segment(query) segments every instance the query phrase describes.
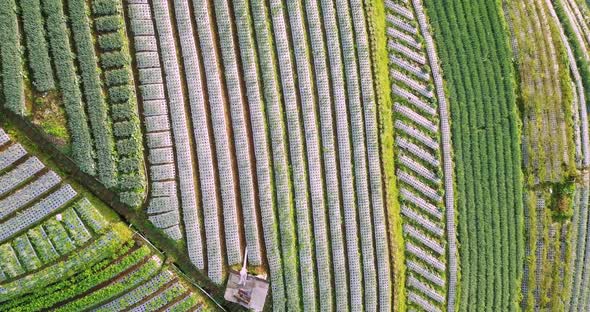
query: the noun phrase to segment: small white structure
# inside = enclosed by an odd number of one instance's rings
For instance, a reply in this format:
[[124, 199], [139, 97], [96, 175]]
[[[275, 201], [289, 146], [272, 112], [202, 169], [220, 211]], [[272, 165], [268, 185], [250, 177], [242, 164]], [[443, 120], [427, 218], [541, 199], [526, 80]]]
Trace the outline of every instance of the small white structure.
[[224, 297], [228, 301], [236, 303], [248, 309], [255, 311], [261, 311], [263, 310], [269, 287], [269, 283], [265, 279], [252, 275], [248, 274], [246, 266], [247, 262], [247, 249], [246, 247], [243, 266], [239, 272], [230, 269], [226, 290]]

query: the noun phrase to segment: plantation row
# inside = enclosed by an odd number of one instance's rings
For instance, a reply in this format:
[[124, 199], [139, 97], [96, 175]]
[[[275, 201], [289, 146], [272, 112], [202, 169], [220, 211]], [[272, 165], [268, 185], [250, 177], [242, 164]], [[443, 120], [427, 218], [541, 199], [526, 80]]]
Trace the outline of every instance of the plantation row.
[[405, 259], [406, 271], [405, 282], [408, 306], [420, 310], [433, 311], [454, 310], [457, 272], [454, 220], [452, 164], [450, 150], [450, 135], [448, 109], [442, 84], [442, 80], [434, 45], [421, 1], [406, 2], [402, 1], [385, 1], [390, 73], [393, 100], [395, 137], [397, 160], [397, 175], [401, 207], [403, 237], [405, 242]]
[[[3, 8], [7, 12], [1, 16], [7, 28], [14, 27], [2, 48], [2, 55], [10, 53], [11, 58], [3, 59], [5, 107], [20, 115], [29, 115], [30, 109], [26, 107], [24, 97], [16, 95], [23, 92], [23, 75], [30, 71], [32, 88], [29, 92], [35, 101], [45, 101], [56, 92], [60, 95], [59, 106], [64, 107], [71, 143], [71, 156], [84, 172], [95, 176], [107, 187], [120, 193], [121, 201], [130, 206], [138, 206], [142, 203], [145, 189], [143, 173], [142, 146], [134, 93], [127, 46], [120, 1], [111, 0], [97, 0], [88, 5], [82, 0], [69, 1], [65, 7], [60, 0], [24, 0], [2, 3]], [[28, 68], [20, 67], [21, 49], [25, 49]], [[17, 13], [21, 13], [22, 32], [16, 27], [18, 22]], [[20, 47], [19, 36], [24, 36], [25, 47]], [[51, 65], [53, 61], [55, 70], [55, 80]], [[89, 10], [95, 19], [89, 19]], [[10, 62], [19, 62], [15, 66]]]
[[451, 126], [455, 163], [458, 222], [459, 251], [461, 278], [457, 291], [461, 299], [458, 305], [459, 311], [478, 310], [505, 310], [516, 309], [519, 299], [517, 295], [522, 273], [524, 252], [521, 159], [514, 84], [514, 74], [511, 62], [511, 52], [500, 4], [493, 1], [453, 1], [447, 2], [427, 0], [425, 3], [434, 32], [449, 94], [453, 122]]
[[181, 226], [185, 232], [173, 237], [186, 239], [188, 255], [197, 268], [205, 269], [214, 282], [221, 283], [226, 266], [241, 263], [244, 246], [248, 247], [248, 263], [257, 267], [268, 262], [274, 309], [312, 310], [389, 309], [391, 302], [388, 241], [386, 231], [376, 119], [376, 108], [368, 34], [363, 4], [340, 1], [270, 2], [270, 8], [262, 1], [215, 1], [211, 4], [195, 0], [158, 1], [130, 0], [127, 7], [140, 86], [139, 94], [149, 151], [151, 195], [146, 209], [153, 224], [165, 230]]
[[[563, 186], [540, 186], [543, 182], [570, 183], [571, 176], [578, 174], [575, 167], [582, 168], [585, 156], [582, 151], [587, 149], [587, 127], [584, 94], [579, 92], [579, 74], [573, 59], [569, 59], [569, 44], [565, 42], [559, 21], [549, 14], [549, 8], [544, 1], [530, 1], [525, 3], [519, 2], [508, 2], [505, 12], [512, 34], [514, 55], [517, 59], [520, 78], [520, 92], [524, 107], [523, 142], [523, 158], [528, 189], [524, 196], [525, 238], [525, 258], [521, 290], [522, 295], [521, 308], [529, 309], [565, 310], [571, 291], [573, 264], [569, 263], [575, 252], [573, 248], [574, 228], [570, 218], [555, 218], [571, 213], [560, 211], [566, 200], [576, 211], [583, 202], [581, 184], [577, 185], [576, 194], [564, 194]], [[556, 129], [549, 136], [545, 128]]]
[[108, 187], [115, 187], [119, 192], [121, 202], [133, 207], [139, 207], [143, 202], [145, 195], [145, 185], [143, 151], [139, 116], [134, 88], [133, 75], [130, 62], [130, 53], [124, 25], [122, 4], [118, 1], [112, 0], [93, 0], [92, 5], [92, 14], [96, 36], [97, 47], [100, 55], [100, 64], [102, 84], [103, 88], [106, 92], [112, 131], [109, 135], [113, 136], [115, 150], [113, 155], [116, 162], [116, 180], [103, 178], [99, 171], [99, 179]]
[[[559, 182], [574, 174], [576, 165], [573, 122], [579, 118], [572, 106], [573, 93], [565, 51], [561, 42], [555, 21], [547, 20], [546, 7], [542, 1], [530, 1], [523, 3], [519, 1], [508, 1], [504, 14], [511, 25], [514, 49], [520, 80], [520, 97], [523, 103], [523, 132], [526, 139], [523, 141], [524, 151], [523, 160], [527, 175], [531, 176], [531, 183]], [[551, 133], [541, 130], [546, 128], [556, 129]], [[576, 142], [580, 141], [578, 128]]]
[[[147, 209], [150, 219], [157, 227], [161, 228], [172, 238], [177, 240], [182, 239], [182, 235], [179, 224], [179, 206], [175, 179], [176, 175], [176, 168], [174, 164], [173, 145], [167, 106], [165, 99], [162, 73], [155, 34], [155, 30], [151, 17], [150, 7], [146, 4], [137, 4], [129, 3], [128, 8], [128, 14], [131, 21], [131, 29], [135, 46], [135, 56], [138, 68], [140, 96], [143, 102], [143, 109], [145, 128], [147, 138], [150, 185], [151, 191]], [[190, 173], [187, 168], [181, 167], [179, 172]]]
[[[577, 106], [580, 112], [581, 152], [579, 167], [584, 170], [589, 166], [590, 160], [588, 134], [587, 107], [588, 90], [589, 90], [587, 65], [589, 60], [587, 51], [588, 25], [578, 17], [579, 12], [578, 3], [571, 1], [558, 1], [554, 3], [546, 2], [551, 16], [556, 23], [561, 23], [559, 29], [561, 38], [565, 45], [570, 66], [570, 70], [574, 81], [577, 97]], [[589, 236], [587, 232], [588, 226], [588, 174], [584, 171], [581, 182], [576, 185], [576, 194], [573, 206], [572, 230], [570, 235], [572, 254], [568, 263], [568, 274], [564, 276], [565, 291], [563, 300], [565, 309], [572, 311], [588, 309], [590, 305], [590, 293], [588, 289], [590, 282], [590, 260]]]
[[0, 41], [2, 44], [0, 47], [0, 56], [2, 72], [2, 85], [1, 89], [3, 96], [3, 106], [17, 113], [24, 114], [24, 99], [23, 72], [21, 62], [20, 35], [19, 36], [16, 5], [14, 0], [0, 2], [0, 27], [4, 30], [0, 35]]
[[[162, 258], [145, 245], [145, 241], [134, 238], [132, 232], [121, 223], [107, 220], [87, 198], [78, 196], [75, 190], [68, 184], [62, 184], [59, 176], [43, 167], [36, 157], [30, 157], [18, 143], [12, 143], [4, 131], [0, 128], [0, 184], [2, 188], [0, 195], [0, 280], [0, 311], [38, 311], [50, 309], [57, 311], [78, 311], [82, 310], [105, 311], [128, 309], [134, 311], [156, 311], [162, 309], [173, 311], [192, 311], [207, 304], [199, 294], [176, 273], [175, 269], [163, 264]], [[32, 159], [41, 165], [41, 173], [33, 168], [23, 171], [18, 169]], [[10, 190], [4, 187], [11, 184]]]
[[[558, 2], [554, 8], [551, 3], [547, 3], [550, 14], [554, 21], [559, 24], [561, 22], [559, 29], [560, 37], [565, 47], [570, 68], [571, 75], [575, 84], [576, 105], [579, 111], [579, 129], [575, 130], [580, 133], [580, 137], [578, 145], [577, 160], [578, 167], [583, 168], [590, 166], [590, 142], [587, 125], [588, 123], [587, 106], [582, 104], [587, 102], [590, 87], [589, 78], [590, 73], [586, 65], [590, 60], [584, 44], [583, 33], [590, 35], [581, 25], [585, 24], [575, 20], [570, 11], [573, 9], [567, 9], [564, 2]], [[570, 3], [574, 7], [578, 6], [574, 3]]]

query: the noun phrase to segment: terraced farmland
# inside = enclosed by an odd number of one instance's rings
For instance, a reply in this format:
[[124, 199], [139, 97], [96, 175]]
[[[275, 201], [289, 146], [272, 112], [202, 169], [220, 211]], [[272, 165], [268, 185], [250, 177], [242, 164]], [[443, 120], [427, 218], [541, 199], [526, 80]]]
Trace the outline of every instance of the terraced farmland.
[[420, 309], [442, 311], [447, 307], [450, 311], [454, 308], [457, 274], [456, 243], [452, 167], [448, 104], [444, 92], [439, 61], [421, 0], [409, 3], [386, 1], [386, 12], [390, 75], [393, 98], [395, 141], [397, 161], [396, 174], [398, 181], [405, 246], [406, 286], [408, 304]]
[[517, 301], [517, 283], [522, 277], [524, 248], [521, 158], [514, 78], [514, 70], [510, 63], [510, 47], [501, 9], [495, 2], [483, 1], [448, 1], [448, 6], [442, 1], [425, 1], [433, 25], [445, 76], [449, 84], [449, 95], [453, 123], [451, 127], [454, 147], [457, 195], [456, 201], [458, 216], [459, 255], [461, 263], [460, 293], [463, 298], [459, 304], [459, 310], [467, 311], [473, 308], [480, 310], [505, 310], [514, 309]]
[[2, 190], [0, 197], [1, 216], [0, 231], [0, 311], [37, 311], [48, 309], [59, 311], [77, 311], [91, 309], [95, 311], [111, 311], [125, 308], [134, 311], [155, 311], [163, 308], [172, 311], [186, 311], [192, 309], [207, 309], [212, 306], [208, 299], [180, 275], [178, 269], [165, 262], [161, 253], [153, 249], [146, 240], [134, 233], [109, 212], [107, 217], [92, 202], [45, 165], [36, 157], [29, 154], [22, 145], [14, 141], [0, 127], [0, 183]]
[[[265, 311], [586, 311], [590, 309], [590, 242], [588, 205], [590, 152], [587, 100], [590, 96], [590, 6], [584, 0], [299, 0], [4, 0], [0, 5], [0, 127], [0, 183], [0, 311], [164, 311], [239, 310], [262, 298]], [[227, 277], [243, 266], [250, 277], [238, 285]], [[268, 281], [269, 295], [248, 288]]]

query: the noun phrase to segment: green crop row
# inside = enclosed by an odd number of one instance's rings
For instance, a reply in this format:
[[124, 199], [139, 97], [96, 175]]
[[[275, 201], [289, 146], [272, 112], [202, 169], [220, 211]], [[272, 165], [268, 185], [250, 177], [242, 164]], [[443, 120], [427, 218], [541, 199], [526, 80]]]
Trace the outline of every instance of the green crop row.
[[100, 73], [97, 69], [97, 59], [94, 48], [93, 40], [86, 12], [86, 5], [84, 0], [70, 0], [68, 4], [69, 19], [71, 24], [71, 28], [77, 52], [77, 57], [86, 104], [86, 109], [90, 123], [94, 144], [96, 150], [97, 172], [99, 180], [106, 186], [110, 188], [116, 185], [116, 168], [114, 153], [114, 146], [108, 114], [108, 109], [104, 100], [100, 78]]
[[555, 11], [563, 27], [565, 33], [568, 39], [569, 44], [572, 48], [574, 55], [576, 59], [576, 64], [580, 73], [587, 101], [590, 97], [590, 64], [586, 57], [587, 52], [585, 51], [583, 46], [577, 41], [575, 31], [573, 27], [564, 10], [563, 5], [560, 1], [555, 1], [554, 6]]
[[67, 259], [61, 261], [46, 267], [39, 271], [28, 275], [24, 277], [3, 285], [4, 292], [0, 293], [0, 311], [10, 310], [10, 308], [30, 301], [27, 296], [19, 298], [21, 296], [30, 293], [36, 296], [39, 295], [48, 288], [47, 286], [60, 280], [67, 281], [68, 278], [77, 272], [85, 271], [106, 258], [110, 258], [118, 252], [125, 243], [131, 239], [129, 230], [123, 224], [115, 224], [110, 231], [104, 234], [91, 244], [75, 253], [69, 255]]
[[36, 90], [40, 92], [46, 92], [55, 88], [55, 84], [52, 71], [47, 43], [45, 37], [44, 24], [44, 20], [41, 12], [39, 0], [21, 0], [20, 3], [23, 25], [27, 48], [28, 58], [28, 63], [32, 73], [32, 83]]
[[60, 89], [62, 94], [63, 104], [68, 117], [68, 126], [71, 137], [71, 155], [77, 163], [82, 171], [92, 175], [96, 173], [95, 162], [94, 164], [92, 141], [88, 124], [81, 97], [79, 84], [74, 63], [74, 56], [71, 50], [68, 35], [69, 31], [65, 22], [66, 20], [63, 9], [63, 5], [61, 0], [42, 0], [43, 8], [43, 13], [46, 18], [46, 27], [52, 54]]
[[[196, 298], [198, 297], [194, 294], [190, 294], [189, 296], [184, 299], [179, 303], [170, 308], [170, 312], [177, 312], [186, 311], [198, 305], [204, 305]], [[206, 311], [206, 308], [202, 310]]]
[[14, 0], [4, 0], [0, 2], [0, 51], [2, 74], [2, 89], [4, 96], [4, 106], [15, 113], [22, 115], [25, 113], [24, 96], [20, 43], [17, 20], [17, 8]]
[[129, 255], [124, 257], [117, 262], [110, 265], [89, 275], [85, 275], [82, 279], [74, 277], [71, 281], [62, 281], [59, 283], [67, 283], [68, 286], [52, 292], [47, 293], [45, 296], [41, 296], [22, 305], [18, 308], [28, 311], [50, 308], [58, 303], [82, 294], [91, 289], [95, 286], [113, 279], [119, 274], [139, 263], [143, 259], [149, 255], [150, 251], [148, 247], [144, 247], [134, 251]]
[[[128, 273], [125, 277], [118, 281], [92, 292], [77, 300], [63, 306], [55, 310], [64, 312], [69, 311], [73, 311], [71, 312], [86, 310], [99, 303], [104, 302], [109, 299], [128, 291], [145, 282], [155, 274], [160, 267], [161, 262], [154, 257], [151, 257], [148, 261], [136, 270]], [[133, 263], [137, 264], [139, 258], [135, 257], [135, 259], [128, 259], [134, 261], [128, 263]], [[143, 253], [147, 255], [150, 249], [146, 247], [147, 251]], [[128, 260], [126, 258], [121, 262]]]
[[100, 65], [103, 71], [105, 84], [107, 88], [107, 100], [111, 110], [111, 116], [117, 156], [117, 170], [120, 176], [116, 187], [120, 194], [120, 201], [132, 207], [137, 207], [142, 203], [145, 190], [145, 183], [142, 140], [135, 93], [134, 92], [127, 37], [125, 33], [122, 14], [122, 9], [119, 1], [107, 0], [94, 0], [92, 4], [92, 13], [95, 18], [95, 27], [98, 32], [98, 44], [100, 51]]
[[524, 246], [522, 228], [523, 219], [521, 158], [520, 151], [520, 133], [515, 95], [514, 75], [506, 27], [499, 1], [471, 0], [453, 0], [447, 1], [425, 0], [443, 67], [451, 104], [453, 146], [455, 157], [459, 240], [462, 278], [459, 291], [459, 310], [494, 310], [503, 311], [518, 308], [518, 290], [522, 273]]

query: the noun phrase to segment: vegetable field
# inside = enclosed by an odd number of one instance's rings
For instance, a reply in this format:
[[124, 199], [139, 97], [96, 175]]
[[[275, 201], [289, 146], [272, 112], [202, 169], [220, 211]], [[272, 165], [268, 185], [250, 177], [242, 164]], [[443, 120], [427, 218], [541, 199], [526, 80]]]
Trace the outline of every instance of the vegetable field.
[[424, 1], [430, 17], [449, 92], [449, 99], [451, 104], [453, 148], [455, 160], [459, 248], [461, 272], [459, 310], [508, 310], [516, 308], [519, 282], [522, 278], [524, 248], [523, 229], [523, 179], [521, 169], [520, 131], [518, 126], [514, 70], [510, 62], [511, 54], [506, 25], [500, 8], [495, 1]]
[[26, 149], [0, 129], [0, 190], [1, 223], [0, 229], [0, 311], [24, 310], [29, 311], [39, 311], [49, 309], [57, 311], [77, 311], [90, 309], [101, 311], [128, 309], [135, 311], [155, 311], [159, 309], [169, 309], [173, 311], [186, 311], [190, 309], [213, 309], [210, 302], [179, 274], [176, 268], [164, 263], [162, 255], [139, 236], [137, 236], [109, 212], [105, 215], [93, 203], [35, 157], [27, 153]]
[[[0, 4], [0, 127], [0, 177], [0, 311], [168, 311], [237, 310], [263, 306], [263, 311], [586, 311], [590, 309], [590, 252], [588, 100], [590, 96], [590, 2], [579, 0], [3, 0]], [[245, 270], [249, 275], [239, 283], [233, 273]]]

